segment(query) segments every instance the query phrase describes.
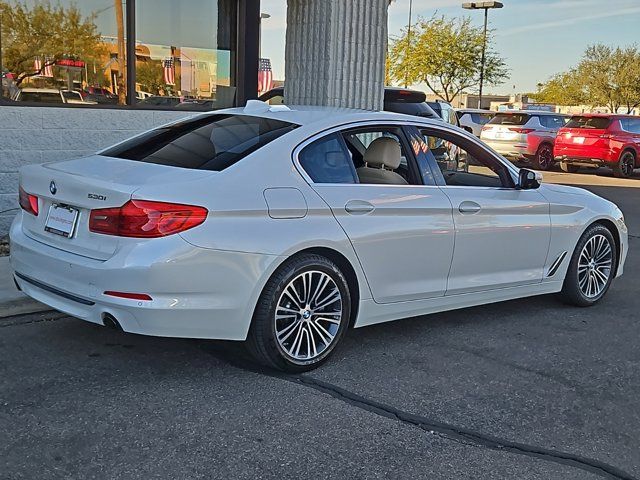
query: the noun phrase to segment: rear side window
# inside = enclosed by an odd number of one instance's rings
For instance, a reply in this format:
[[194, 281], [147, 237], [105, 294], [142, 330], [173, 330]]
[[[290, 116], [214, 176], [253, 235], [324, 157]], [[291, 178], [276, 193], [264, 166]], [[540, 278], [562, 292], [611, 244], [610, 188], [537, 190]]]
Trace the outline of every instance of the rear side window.
[[540, 117], [540, 122], [544, 127], [552, 129], [558, 129], [565, 126], [565, 122], [564, 118], [560, 116], [550, 115], [544, 115]]
[[612, 118], [604, 117], [574, 116], [569, 121], [566, 125], [566, 127], [571, 128], [598, 129], [607, 129], [612, 122]]
[[238, 115], [208, 115], [183, 121], [153, 130], [104, 151], [100, 154], [107, 156], [176, 167], [217, 171], [222, 171], [265, 145], [296, 128], [295, 124], [267, 118]]
[[489, 124], [498, 125], [524, 125], [528, 122], [532, 115], [526, 114], [497, 113], [495, 117], [488, 122]]
[[300, 163], [303, 168], [315, 183], [357, 183], [356, 173], [351, 159], [344, 145], [340, 136], [334, 134], [323, 138], [305, 147], [300, 153], [298, 158]]
[[640, 133], [640, 119], [624, 118], [620, 120], [621, 125], [623, 129], [624, 130], [631, 133]]

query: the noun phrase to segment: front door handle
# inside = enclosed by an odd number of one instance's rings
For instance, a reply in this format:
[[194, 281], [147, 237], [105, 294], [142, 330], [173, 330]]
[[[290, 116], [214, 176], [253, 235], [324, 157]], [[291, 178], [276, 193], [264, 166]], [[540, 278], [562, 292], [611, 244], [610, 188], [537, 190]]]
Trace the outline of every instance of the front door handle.
[[477, 203], [472, 201], [464, 201], [459, 205], [459, 209], [460, 213], [465, 214], [473, 214], [477, 213], [481, 210], [481, 206]]
[[369, 213], [375, 210], [375, 206], [367, 201], [357, 200], [351, 200], [345, 205], [345, 209], [347, 213], [354, 215], [361, 215]]

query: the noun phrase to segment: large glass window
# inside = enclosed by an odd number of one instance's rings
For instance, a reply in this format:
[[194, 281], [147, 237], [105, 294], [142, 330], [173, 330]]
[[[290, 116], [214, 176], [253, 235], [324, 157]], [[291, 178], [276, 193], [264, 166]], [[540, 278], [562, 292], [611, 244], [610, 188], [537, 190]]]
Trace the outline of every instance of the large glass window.
[[[69, 103], [93, 106], [100, 104], [120, 105], [131, 104], [158, 108], [208, 110], [236, 105], [237, 70], [238, 0], [191, 0], [187, 2], [171, 0], [54, 0], [47, 2], [32, 0], [0, 0], [0, 47], [1, 96], [4, 101], [38, 105]], [[135, 8], [135, 35], [129, 35], [126, 14], [128, 9]], [[126, 58], [127, 49], [135, 53], [135, 76]], [[127, 98], [127, 85], [136, 88]], [[245, 48], [259, 50], [250, 41]]]
[[[125, 99], [125, 32], [125, 6], [118, 0], [84, 0], [80, 2], [69, 0], [46, 2], [5, 0], [0, 2], [1, 34], [0, 69], [2, 73], [2, 98], [21, 102], [38, 103], [84, 103], [88, 105], [99, 103], [118, 104], [118, 93], [122, 104]], [[78, 94], [64, 94], [65, 91], [78, 92]]]
[[234, 105], [236, 89], [235, 71], [237, 0], [192, 0], [185, 2], [170, 0], [136, 0], [136, 80], [139, 102], [144, 105], [158, 105], [186, 108], [197, 106], [207, 109], [224, 108]]

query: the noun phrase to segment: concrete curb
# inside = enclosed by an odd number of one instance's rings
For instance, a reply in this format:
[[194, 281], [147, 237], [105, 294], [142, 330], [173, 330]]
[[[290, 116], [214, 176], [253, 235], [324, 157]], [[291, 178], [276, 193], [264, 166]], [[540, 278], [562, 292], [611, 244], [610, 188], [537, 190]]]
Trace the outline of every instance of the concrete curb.
[[34, 300], [19, 291], [14, 284], [13, 273], [10, 265], [8, 256], [0, 257], [0, 319], [12, 316], [41, 312], [51, 310], [50, 307]]

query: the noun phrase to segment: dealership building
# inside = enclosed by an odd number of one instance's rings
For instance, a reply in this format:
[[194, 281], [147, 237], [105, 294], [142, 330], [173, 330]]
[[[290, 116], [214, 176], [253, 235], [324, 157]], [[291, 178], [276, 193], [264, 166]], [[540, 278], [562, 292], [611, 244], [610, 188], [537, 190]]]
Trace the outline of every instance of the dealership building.
[[[271, 84], [268, 59], [259, 59], [261, 19], [260, 0], [93, 0], [52, 2], [50, 8], [40, 3], [5, 0], [11, 8], [0, 15], [0, 69], [2, 73], [2, 96], [0, 100], [0, 235], [5, 234], [17, 208], [18, 169], [23, 165], [83, 156], [147, 129], [201, 111], [243, 105]], [[288, 0], [285, 63], [287, 102], [292, 105], [321, 105], [373, 109], [382, 109], [389, 0]], [[40, 31], [26, 33], [20, 30], [18, 20], [39, 18]], [[52, 45], [61, 43], [46, 40], [61, 31], [60, 24], [68, 28], [65, 48], [56, 50]], [[82, 30], [74, 31], [64, 19], [78, 13], [83, 23]], [[58, 24], [47, 27], [48, 16]]]

